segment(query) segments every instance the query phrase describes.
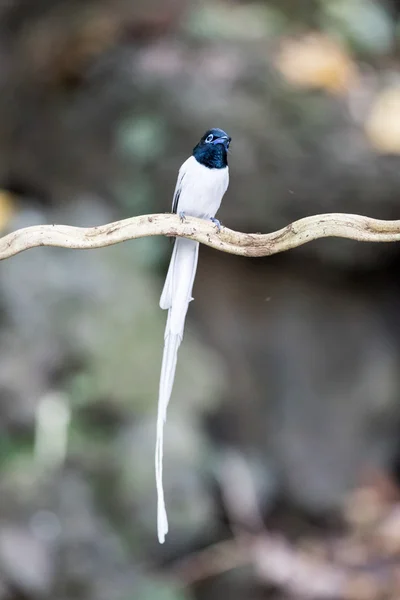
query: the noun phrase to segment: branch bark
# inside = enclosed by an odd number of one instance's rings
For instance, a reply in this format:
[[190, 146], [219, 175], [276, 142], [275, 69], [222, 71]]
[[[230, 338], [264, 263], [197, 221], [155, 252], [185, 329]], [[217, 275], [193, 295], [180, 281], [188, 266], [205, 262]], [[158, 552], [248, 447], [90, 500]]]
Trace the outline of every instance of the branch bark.
[[207, 245], [215, 249], [233, 254], [250, 257], [267, 256], [297, 247], [316, 239], [327, 237], [337, 237], [366, 242], [400, 242], [400, 220], [392, 221], [379, 220], [363, 216], [341, 213], [328, 213], [304, 218], [294, 222], [279, 230], [268, 234], [251, 234], [238, 232], [222, 227], [219, 233], [211, 222], [188, 216], [183, 223], [176, 214], [158, 214], [138, 216], [96, 227], [84, 228], [61, 225], [40, 225], [20, 229], [0, 238], [0, 260], [8, 258], [30, 248], [41, 246], [53, 246], [74, 249], [93, 249], [112, 245], [133, 239], [158, 235], [186, 237]]

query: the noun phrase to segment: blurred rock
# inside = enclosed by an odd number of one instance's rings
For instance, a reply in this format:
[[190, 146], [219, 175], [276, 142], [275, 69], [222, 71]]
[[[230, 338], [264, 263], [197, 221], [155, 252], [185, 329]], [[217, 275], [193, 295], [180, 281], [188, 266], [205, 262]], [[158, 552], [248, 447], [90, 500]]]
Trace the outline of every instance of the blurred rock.
[[[394, 449], [398, 433], [397, 389], [400, 384], [397, 366], [398, 343], [387, 327], [385, 320], [386, 298], [367, 280], [366, 287], [326, 276], [321, 271], [304, 279], [299, 272], [277, 266], [268, 268], [259, 262], [248, 265], [246, 261], [223, 255], [213, 258], [212, 268], [207, 264], [208, 252], [203, 252], [200, 262], [197, 284], [199, 290], [194, 308], [203, 333], [223, 358], [231, 383], [230, 392], [218, 417], [218, 435], [240, 446], [272, 461], [287, 495], [308, 509], [318, 512], [338, 508], [345, 492], [351, 489], [365, 465], [386, 465]], [[267, 461], [265, 477], [271, 476]], [[238, 286], [245, 279], [246, 286]]]
[[0, 568], [3, 575], [12, 585], [30, 597], [40, 597], [47, 596], [52, 587], [55, 573], [55, 558], [49, 547], [32, 535], [29, 531], [16, 526], [2, 525], [0, 529]]

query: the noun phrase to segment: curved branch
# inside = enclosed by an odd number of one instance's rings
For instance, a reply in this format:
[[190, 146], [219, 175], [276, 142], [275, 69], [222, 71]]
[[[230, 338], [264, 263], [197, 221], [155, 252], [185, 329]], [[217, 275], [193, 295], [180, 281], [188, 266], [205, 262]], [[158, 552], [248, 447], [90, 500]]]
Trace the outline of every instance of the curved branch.
[[400, 241], [400, 220], [392, 221], [379, 220], [363, 216], [340, 213], [328, 213], [304, 218], [290, 224], [280, 230], [266, 234], [250, 234], [238, 232], [223, 227], [219, 233], [211, 222], [188, 216], [183, 224], [176, 214], [158, 214], [138, 216], [96, 227], [84, 228], [60, 225], [43, 225], [27, 227], [8, 234], [0, 239], [0, 260], [10, 257], [28, 249], [40, 246], [52, 246], [75, 249], [91, 249], [109, 246], [132, 239], [158, 235], [186, 237], [200, 242], [218, 250], [233, 254], [251, 257], [267, 256], [294, 248], [317, 239], [327, 237], [338, 237], [367, 242], [393, 242]]

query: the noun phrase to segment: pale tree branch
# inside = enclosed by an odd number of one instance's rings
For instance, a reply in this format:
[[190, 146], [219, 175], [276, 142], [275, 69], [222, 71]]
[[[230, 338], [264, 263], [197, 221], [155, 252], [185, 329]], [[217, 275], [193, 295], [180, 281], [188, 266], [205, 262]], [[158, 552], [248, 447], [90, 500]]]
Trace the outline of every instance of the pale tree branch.
[[188, 217], [181, 223], [179, 216], [172, 214], [158, 214], [138, 216], [100, 226], [85, 228], [61, 225], [39, 225], [18, 230], [0, 238], [0, 259], [8, 258], [30, 248], [41, 246], [53, 246], [74, 249], [91, 249], [105, 247], [129, 240], [156, 235], [181, 236], [195, 240], [218, 250], [233, 254], [251, 257], [267, 256], [297, 247], [316, 239], [327, 237], [337, 237], [366, 242], [393, 242], [400, 241], [400, 220], [392, 221], [379, 220], [363, 216], [341, 213], [328, 213], [304, 218], [290, 224], [280, 230], [266, 234], [252, 234], [237, 232], [224, 227], [218, 233], [215, 225], [209, 221]]

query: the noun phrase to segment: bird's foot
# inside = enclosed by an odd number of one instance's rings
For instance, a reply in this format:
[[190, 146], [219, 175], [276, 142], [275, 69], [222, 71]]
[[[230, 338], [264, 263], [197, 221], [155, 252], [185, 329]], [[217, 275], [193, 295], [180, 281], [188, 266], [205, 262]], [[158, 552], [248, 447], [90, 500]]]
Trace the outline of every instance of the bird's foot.
[[186, 221], [186, 216], [184, 211], [180, 211], [182, 212], [179, 212], [179, 217], [182, 223]]
[[216, 226], [217, 232], [220, 233], [221, 229], [221, 224], [219, 220], [215, 218], [211, 217], [210, 219], [212, 223]]

